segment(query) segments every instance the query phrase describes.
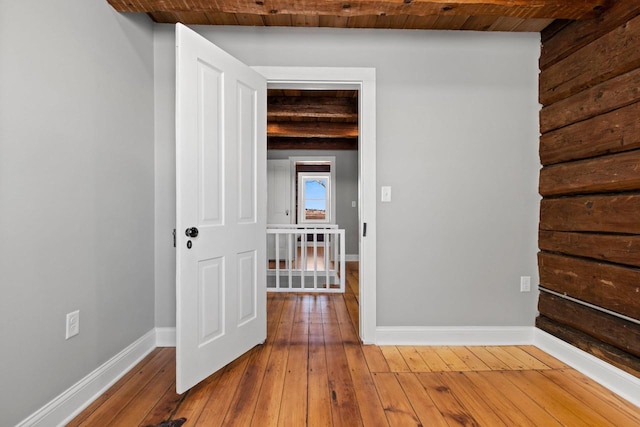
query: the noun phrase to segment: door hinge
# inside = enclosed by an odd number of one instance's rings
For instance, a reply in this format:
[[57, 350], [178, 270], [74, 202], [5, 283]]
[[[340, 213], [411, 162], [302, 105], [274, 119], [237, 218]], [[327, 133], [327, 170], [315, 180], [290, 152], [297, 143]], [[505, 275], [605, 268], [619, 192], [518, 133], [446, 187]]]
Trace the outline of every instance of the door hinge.
[[176, 245], [176, 229], [173, 229], [173, 246], [175, 249]]

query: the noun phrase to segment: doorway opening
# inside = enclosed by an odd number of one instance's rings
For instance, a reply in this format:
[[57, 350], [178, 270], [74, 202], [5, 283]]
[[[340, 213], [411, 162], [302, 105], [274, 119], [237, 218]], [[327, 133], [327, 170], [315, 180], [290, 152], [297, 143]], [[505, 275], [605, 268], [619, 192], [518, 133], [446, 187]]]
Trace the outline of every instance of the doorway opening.
[[[376, 114], [375, 91], [375, 70], [370, 68], [274, 67], [252, 67], [266, 77], [269, 90], [357, 91], [357, 134], [351, 137], [349, 142], [357, 144], [356, 156], [357, 160], [357, 198], [349, 201], [349, 207], [357, 211], [358, 218], [357, 222], [358, 272], [357, 276], [359, 333], [361, 341], [366, 344], [375, 343], [376, 323], [376, 273], [375, 269], [376, 249], [376, 153], [375, 126]], [[351, 207], [355, 200], [356, 208]], [[337, 127], [347, 128], [344, 124]]]

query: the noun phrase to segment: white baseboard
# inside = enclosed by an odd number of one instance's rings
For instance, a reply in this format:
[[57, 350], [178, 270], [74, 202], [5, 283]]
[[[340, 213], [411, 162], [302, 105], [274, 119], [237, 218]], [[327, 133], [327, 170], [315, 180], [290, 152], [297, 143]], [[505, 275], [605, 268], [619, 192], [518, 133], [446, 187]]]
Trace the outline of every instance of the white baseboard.
[[625, 372], [614, 366], [603, 361], [588, 353], [583, 351], [548, 333], [536, 328], [534, 338], [534, 345], [549, 354], [553, 356], [607, 388], [640, 408], [640, 379]]
[[359, 255], [357, 254], [346, 254], [345, 257], [345, 261], [348, 262], [358, 262], [359, 260]]
[[156, 346], [156, 330], [151, 330], [143, 336], [130, 345], [37, 411], [18, 424], [16, 427], [47, 426], [63, 426], [77, 415], [152, 351]]
[[160, 328], [156, 328], [156, 347], [176, 347], [176, 327], [162, 327]]
[[379, 345], [460, 345], [468, 346], [479, 345], [525, 345], [533, 343], [534, 327], [493, 327], [377, 327], [375, 343]]

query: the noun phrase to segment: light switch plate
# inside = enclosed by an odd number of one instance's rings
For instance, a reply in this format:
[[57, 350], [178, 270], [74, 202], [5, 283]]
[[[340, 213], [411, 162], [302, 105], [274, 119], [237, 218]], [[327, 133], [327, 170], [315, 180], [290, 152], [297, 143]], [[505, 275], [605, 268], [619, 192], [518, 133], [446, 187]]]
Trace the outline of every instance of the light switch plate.
[[384, 202], [391, 202], [391, 187], [389, 186], [384, 186], [382, 187], [381, 188], [381, 201]]

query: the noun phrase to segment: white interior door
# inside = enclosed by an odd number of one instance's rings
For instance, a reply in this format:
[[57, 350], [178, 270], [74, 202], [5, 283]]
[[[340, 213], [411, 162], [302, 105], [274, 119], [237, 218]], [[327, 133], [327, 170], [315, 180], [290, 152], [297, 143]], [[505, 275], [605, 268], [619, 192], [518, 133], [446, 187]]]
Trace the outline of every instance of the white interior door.
[[293, 216], [291, 210], [291, 187], [290, 160], [274, 160], [267, 160], [267, 175], [268, 201], [267, 224], [288, 224], [292, 223], [291, 219]]
[[176, 54], [177, 222], [177, 279], [176, 362], [177, 392], [182, 393], [245, 352], [266, 339], [266, 241], [266, 79], [182, 24], [176, 27]]

